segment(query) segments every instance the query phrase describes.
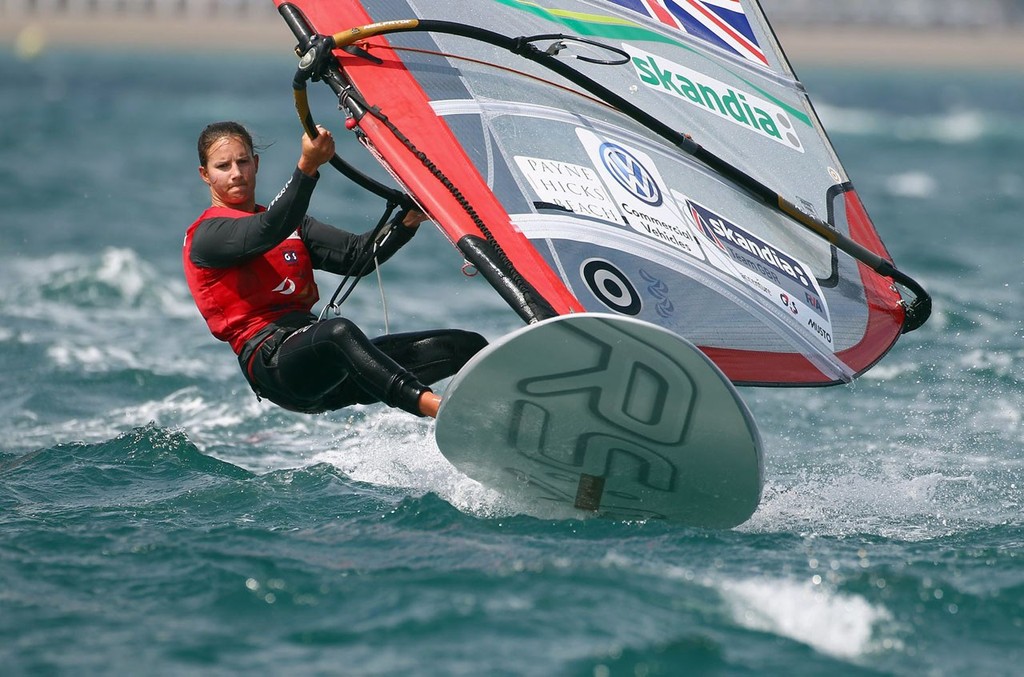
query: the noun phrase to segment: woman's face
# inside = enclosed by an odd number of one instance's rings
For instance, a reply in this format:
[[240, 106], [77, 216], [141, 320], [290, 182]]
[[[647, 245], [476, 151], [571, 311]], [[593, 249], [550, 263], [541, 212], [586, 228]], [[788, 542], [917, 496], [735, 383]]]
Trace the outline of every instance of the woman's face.
[[199, 167], [200, 176], [210, 187], [213, 206], [224, 206], [251, 212], [255, 210], [255, 198], [256, 178], [259, 157], [253, 154], [252, 149], [241, 139], [235, 136], [223, 136], [213, 141], [207, 149], [207, 165]]

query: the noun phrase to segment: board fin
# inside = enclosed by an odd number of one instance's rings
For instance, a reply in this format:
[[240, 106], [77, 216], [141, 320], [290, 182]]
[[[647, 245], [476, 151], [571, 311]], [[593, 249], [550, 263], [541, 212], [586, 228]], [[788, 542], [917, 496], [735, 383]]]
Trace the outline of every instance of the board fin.
[[593, 512], [597, 512], [600, 508], [601, 500], [604, 491], [605, 481], [604, 477], [581, 473], [579, 479], [577, 491], [574, 504], [576, 508]]

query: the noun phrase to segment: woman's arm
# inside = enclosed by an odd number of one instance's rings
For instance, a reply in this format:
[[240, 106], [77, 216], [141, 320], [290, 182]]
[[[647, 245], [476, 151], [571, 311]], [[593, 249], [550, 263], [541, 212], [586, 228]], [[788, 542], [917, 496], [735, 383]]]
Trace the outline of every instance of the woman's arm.
[[[372, 231], [356, 235], [308, 217], [300, 232], [310, 254], [314, 267], [340, 275], [367, 274], [376, 268], [371, 258], [362, 265], [365, 258], [373, 250]], [[379, 234], [375, 260], [382, 264], [409, 241], [417, 231], [419, 223], [426, 219], [425, 215], [417, 210], [407, 211], [402, 210]]]
[[308, 176], [297, 168], [294, 174], [266, 211], [240, 218], [216, 217], [205, 220], [198, 225], [194, 234], [190, 255], [192, 262], [199, 266], [218, 268], [234, 266], [268, 251], [279, 244], [302, 225], [317, 178]]

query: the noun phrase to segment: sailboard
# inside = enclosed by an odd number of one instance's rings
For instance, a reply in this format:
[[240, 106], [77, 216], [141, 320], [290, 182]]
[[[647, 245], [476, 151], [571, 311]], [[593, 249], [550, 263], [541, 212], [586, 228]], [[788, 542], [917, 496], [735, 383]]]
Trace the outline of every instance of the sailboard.
[[541, 517], [550, 516], [552, 507], [617, 519], [664, 519], [698, 527], [730, 528], [747, 520], [759, 504], [763, 479], [762, 443], [754, 419], [733, 385], [704, 353], [675, 333], [651, 323], [617, 314], [586, 313], [557, 316], [504, 335], [480, 352], [449, 382], [436, 422], [437, 445], [458, 470], [514, 500], [519, 511]]
[[823, 386], [851, 381], [877, 363], [904, 333], [922, 325], [930, 313], [931, 299], [919, 283], [895, 266], [757, 0], [274, 0], [298, 43], [299, 66], [293, 85], [299, 116], [308, 132], [315, 128], [305, 93], [307, 82], [323, 80], [336, 92], [348, 126], [395, 179], [397, 188], [370, 180], [338, 157], [333, 165], [391, 202], [419, 205], [525, 324], [578, 313], [609, 313], [655, 325], [693, 342], [737, 386]]

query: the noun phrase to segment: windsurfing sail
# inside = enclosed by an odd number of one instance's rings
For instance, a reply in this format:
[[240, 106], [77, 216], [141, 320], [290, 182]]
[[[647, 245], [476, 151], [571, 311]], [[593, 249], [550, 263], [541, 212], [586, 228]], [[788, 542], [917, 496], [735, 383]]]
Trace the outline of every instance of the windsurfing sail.
[[[919, 284], [894, 266], [757, 1], [738, 0], [274, 0], [299, 42], [300, 67], [295, 84], [300, 115], [311, 128], [304, 82], [324, 78], [334, 88], [362, 142], [526, 322], [585, 311], [620, 313], [668, 328], [698, 345], [735, 383], [749, 385], [823, 385], [849, 381], [876, 363], [903, 333], [926, 320], [931, 301]], [[395, 200], [403, 199], [380, 185], [368, 187]], [[905, 301], [894, 281], [911, 293]]]

